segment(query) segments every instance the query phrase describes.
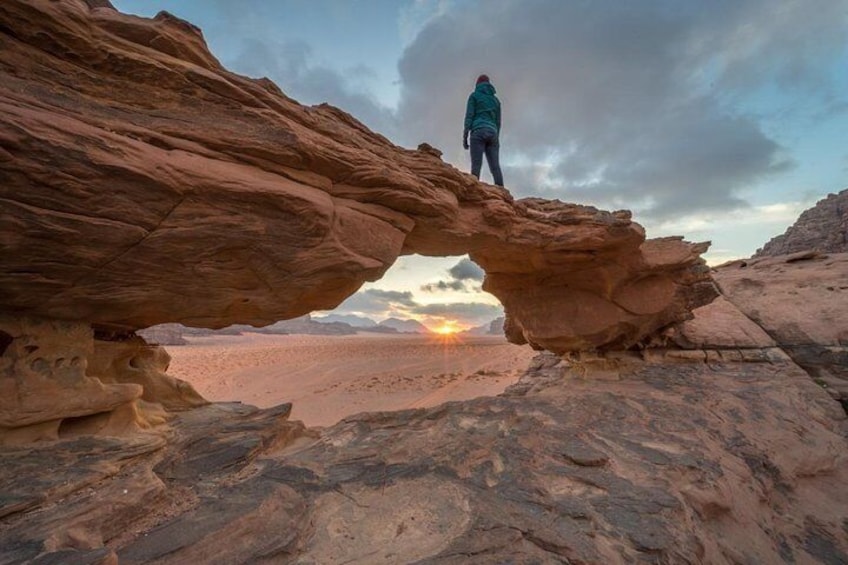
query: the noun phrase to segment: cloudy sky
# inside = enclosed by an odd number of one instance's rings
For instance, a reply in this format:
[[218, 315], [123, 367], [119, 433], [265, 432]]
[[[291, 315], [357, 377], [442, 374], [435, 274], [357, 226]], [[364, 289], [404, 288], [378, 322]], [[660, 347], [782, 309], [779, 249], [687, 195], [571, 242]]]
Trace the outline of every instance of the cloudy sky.
[[[607, 0], [112, 0], [120, 10], [150, 17], [163, 9], [201, 26], [212, 52], [233, 72], [271, 78], [289, 95], [305, 104], [328, 102], [345, 109], [398, 144], [413, 148], [424, 140], [444, 151], [444, 159], [466, 170], [469, 155], [460, 148], [465, 100], [480, 72], [488, 72], [504, 106], [501, 156], [507, 188], [518, 197], [533, 195], [613, 209], [629, 208], [651, 237], [678, 234], [694, 241], [710, 240], [714, 243], [707, 257], [712, 264], [748, 255], [790, 225], [801, 211], [829, 193], [848, 188], [848, 0], [645, 0], [638, 2]], [[497, 300], [479, 291], [480, 274], [460, 258], [426, 259], [401, 258], [384, 279], [363, 289], [338, 310], [375, 317], [416, 317], [431, 325], [451, 316], [466, 325], [482, 324], [498, 314]], [[490, 181], [485, 165], [483, 181]]]

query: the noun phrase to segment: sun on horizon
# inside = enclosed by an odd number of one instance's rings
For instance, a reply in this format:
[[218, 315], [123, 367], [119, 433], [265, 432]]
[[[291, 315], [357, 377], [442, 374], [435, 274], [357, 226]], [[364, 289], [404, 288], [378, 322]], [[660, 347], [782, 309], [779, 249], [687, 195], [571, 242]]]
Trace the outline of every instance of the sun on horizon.
[[452, 335], [463, 330], [457, 326], [458, 322], [451, 320], [447, 320], [432, 330], [435, 333], [443, 336]]

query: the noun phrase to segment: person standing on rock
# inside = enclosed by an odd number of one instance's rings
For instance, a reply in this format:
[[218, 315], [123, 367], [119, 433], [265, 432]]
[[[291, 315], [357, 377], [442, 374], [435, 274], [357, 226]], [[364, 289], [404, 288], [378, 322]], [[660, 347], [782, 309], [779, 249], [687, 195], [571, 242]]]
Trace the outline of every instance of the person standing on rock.
[[477, 78], [475, 90], [470, 95], [467, 102], [463, 138], [463, 149], [470, 149], [471, 159], [471, 173], [479, 179], [482, 165], [482, 159], [484, 153], [495, 184], [499, 186], [504, 186], [502, 173], [499, 162], [499, 135], [501, 127], [501, 103], [495, 95], [495, 89], [487, 75], [483, 74]]

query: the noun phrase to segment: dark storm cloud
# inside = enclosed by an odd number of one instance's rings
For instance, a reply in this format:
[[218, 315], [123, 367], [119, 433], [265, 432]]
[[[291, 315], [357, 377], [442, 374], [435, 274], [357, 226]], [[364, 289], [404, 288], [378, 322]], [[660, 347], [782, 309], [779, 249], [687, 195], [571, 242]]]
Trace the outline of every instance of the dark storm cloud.
[[455, 265], [448, 270], [449, 280], [440, 280], [434, 283], [423, 284], [420, 289], [426, 292], [449, 291], [479, 291], [479, 287], [470, 283], [482, 281], [485, 275], [484, 271], [476, 264], [468, 258], [463, 258]]
[[469, 280], [478, 281], [482, 281], [485, 274], [482, 268], [468, 258], [463, 258], [455, 265], [448, 270], [449, 273], [453, 279], [461, 281]]
[[421, 290], [426, 292], [447, 291], [453, 290], [454, 291], [461, 291], [466, 290], [466, 284], [460, 280], [447, 281], [441, 280], [437, 282], [425, 284], [420, 287]]
[[342, 303], [336, 310], [348, 312], [359, 312], [372, 315], [380, 315], [387, 311], [394, 309], [406, 310], [418, 307], [411, 292], [389, 291], [374, 289], [368, 289], [368, 290], [357, 292]]
[[409, 145], [425, 140], [443, 149], [450, 160], [465, 164], [468, 156], [459, 148], [465, 100], [478, 73], [488, 72], [504, 105], [501, 160], [507, 161], [507, 186], [519, 195], [537, 194], [616, 207], [640, 208], [658, 218], [696, 211], [730, 209], [745, 205], [739, 194], [750, 184], [787, 170], [793, 163], [782, 147], [763, 130], [759, 118], [743, 109], [757, 97], [789, 107], [793, 96], [812, 95], [823, 104], [844, 98], [825, 77], [844, 48], [848, 1], [834, 0], [810, 6], [809, 2], [751, 0], [620, 2], [607, 1], [585, 2], [487, 0], [468, 2], [430, 22], [407, 49], [401, 61], [402, 95], [399, 117]]

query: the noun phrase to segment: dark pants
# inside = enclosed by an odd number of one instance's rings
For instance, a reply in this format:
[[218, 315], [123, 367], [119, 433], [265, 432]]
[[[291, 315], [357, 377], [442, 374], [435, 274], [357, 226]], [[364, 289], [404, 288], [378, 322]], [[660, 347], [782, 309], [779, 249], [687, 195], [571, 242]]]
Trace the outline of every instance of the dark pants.
[[484, 152], [490, 170], [494, 180], [494, 184], [500, 186], [504, 186], [502, 174], [499, 162], [499, 144], [498, 133], [492, 129], [488, 128], [480, 128], [472, 131], [470, 135], [471, 173], [479, 179], [482, 165], [482, 159]]

